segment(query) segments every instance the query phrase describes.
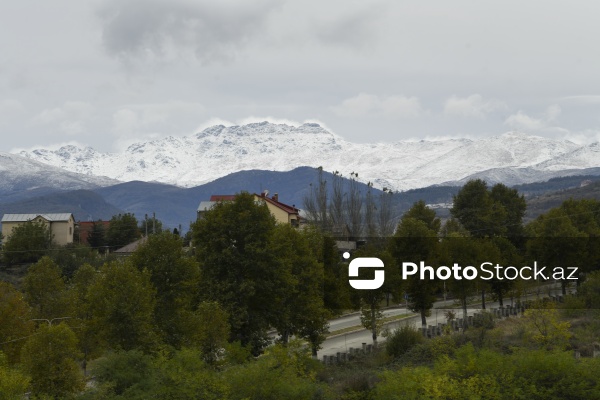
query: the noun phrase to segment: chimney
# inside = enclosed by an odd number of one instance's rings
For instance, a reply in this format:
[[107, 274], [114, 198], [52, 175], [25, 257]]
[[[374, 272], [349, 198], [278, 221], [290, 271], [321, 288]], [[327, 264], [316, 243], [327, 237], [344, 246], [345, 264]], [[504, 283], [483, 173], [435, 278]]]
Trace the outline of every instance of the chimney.
[[272, 197], [273, 200], [277, 202], [278, 202], [278, 193], [274, 193], [274, 195]]

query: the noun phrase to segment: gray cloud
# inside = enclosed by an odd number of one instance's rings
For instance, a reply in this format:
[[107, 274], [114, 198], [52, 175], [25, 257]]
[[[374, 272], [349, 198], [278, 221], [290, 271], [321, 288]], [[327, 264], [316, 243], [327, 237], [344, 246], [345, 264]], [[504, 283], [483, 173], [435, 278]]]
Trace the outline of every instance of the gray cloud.
[[216, 60], [220, 61], [233, 58], [236, 52], [263, 29], [270, 13], [278, 7], [274, 0], [262, 0], [250, 2], [227, 0], [214, 1], [206, 0], [199, 1], [181, 0], [170, 1], [162, 0], [139, 0], [121, 1], [115, 0], [107, 3], [100, 9], [99, 14], [102, 20], [102, 38], [105, 49], [111, 55], [124, 60], [155, 58], [161, 60], [176, 59], [191, 53], [203, 63], [210, 63]]
[[378, 0], [368, 2], [340, 0], [133, 0], [51, 1], [12, 2], [0, 12], [0, 133], [4, 150], [50, 145], [75, 140], [103, 151], [116, 151], [115, 142], [194, 133], [214, 117], [239, 123], [252, 115], [299, 121], [318, 119], [347, 139], [360, 142], [396, 140], [432, 136], [486, 136], [514, 129], [555, 137], [600, 138], [600, 84], [598, 47], [600, 2], [589, 0], [568, 3], [555, 0], [484, 2], [435, 0], [426, 2]]
[[378, 28], [381, 28], [381, 24], [377, 24], [381, 21], [385, 8], [379, 3], [371, 3], [358, 8], [350, 6], [347, 8], [336, 8], [334, 14], [320, 16], [315, 24], [315, 35], [323, 44], [340, 45], [338, 44], [363, 47], [375, 43], [377, 38]]

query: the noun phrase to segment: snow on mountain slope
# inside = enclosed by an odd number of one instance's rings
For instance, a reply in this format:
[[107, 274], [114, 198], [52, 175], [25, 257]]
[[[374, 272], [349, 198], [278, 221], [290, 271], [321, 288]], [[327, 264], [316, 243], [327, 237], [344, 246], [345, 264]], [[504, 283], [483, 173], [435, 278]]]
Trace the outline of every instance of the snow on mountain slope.
[[[373, 181], [376, 187], [387, 187], [397, 190], [417, 188], [449, 181], [458, 181], [470, 175], [496, 168], [531, 168], [535, 171], [546, 171], [567, 165], [571, 168], [584, 168], [600, 166], [600, 159], [592, 157], [598, 146], [581, 147], [573, 143], [517, 133], [509, 133], [481, 140], [455, 139], [428, 141], [401, 141], [390, 143], [361, 144], [349, 142], [313, 123], [294, 126], [262, 122], [239, 126], [212, 126], [195, 135], [184, 137], [171, 137], [132, 145], [121, 153], [101, 153], [89, 148], [66, 146], [56, 150], [42, 149], [19, 153], [23, 156], [71, 171], [85, 174], [106, 176], [123, 181], [137, 180], [162, 182], [188, 187], [199, 185], [237, 171], [255, 169], [287, 171], [299, 166], [321, 166], [328, 171], [339, 171], [346, 177], [353, 171], [358, 173], [361, 181]], [[590, 156], [580, 156], [579, 151]]]
[[585, 146], [579, 147], [570, 152], [540, 163], [536, 168], [555, 171], [567, 169], [577, 169], [586, 168], [590, 166], [600, 166], [600, 142], [596, 142]]
[[104, 186], [113, 185], [120, 182], [109, 178], [90, 175], [82, 175], [14, 154], [0, 153], [0, 199], [3, 201], [9, 200], [16, 201], [20, 199], [25, 192], [43, 194], [59, 190], [67, 190], [92, 189]]

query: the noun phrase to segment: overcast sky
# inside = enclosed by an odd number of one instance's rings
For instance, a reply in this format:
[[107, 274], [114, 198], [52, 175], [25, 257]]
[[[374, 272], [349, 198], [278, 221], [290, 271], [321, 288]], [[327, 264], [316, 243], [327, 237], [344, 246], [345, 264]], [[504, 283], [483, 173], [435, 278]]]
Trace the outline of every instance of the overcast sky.
[[0, 113], [1, 151], [74, 143], [89, 145], [101, 151], [117, 151], [134, 141], [168, 136], [190, 135], [218, 121], [237, 124], [260, 120], [305, 122], [317, 121], [345, 139], [358, 142], [387, 141], [452, 136], [484, 137], [514, 130], [584, 143], [600, 140], [600, 1], [400, 1], [162, 0], [67, 1], [27, 0], [2, 2], [0, 6]]

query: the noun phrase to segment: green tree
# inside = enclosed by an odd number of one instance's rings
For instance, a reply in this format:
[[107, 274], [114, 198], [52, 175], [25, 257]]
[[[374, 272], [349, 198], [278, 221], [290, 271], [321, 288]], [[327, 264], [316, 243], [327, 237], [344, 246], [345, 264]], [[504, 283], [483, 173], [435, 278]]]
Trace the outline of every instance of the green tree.
[[108, 246], [113, 250], [127, 245], [140, 238], [140, 233], [138, 227], [138, 223], [134, 215], [130, 213], [123, 214], [119, 214], [112, 217], [106, 235], [106, 241]]
[[420, 201], [415, 202], [411, 208], [403, 214], [402, 219], [405, 220], [410, 218], [421, 221], [425, 223], [428, 229], [436, 233], [440, 231], [441, 225], [441, 221], [437, 216], [435, 211], [427, 206], [423, 200], [418, 200]]
[[523, 232], [522, 219], [525, 213], [526, 205], [524, 197], [518, 194], [517, 189], [511, 189], [502, 184], [496, 184], [489, 191], [485, 181], [478, 179], [467, 182], [455, 196], [451, 213], [452, 217], [457, 219], [469, 232], [472, 237], [487, 237], [502, 236], [507, 237], [517, 246], [522, 246]]
[[4, 259], [7, 264], [24, 263], [35, 262], [45, 255], [52, 246], [53, 242], [53, 236], [48, 225], [41, 221], [28, 221], [12, 229], [10, 236], [4, 242], [3, 249]]
[[183, 240], [167, 231], [149, 237], [146, 243], [140, 246], [132, 255], [129, 261], [142, 272], [145, 268], [149, 271], [151, 281], [156, 291], [156, 306], [154, 310], [154, 324], [164, 341], [169, 345], [179, 348], [184, 345], [189, 345], [193, 332], [189, 332], [190, 319], [198, 302], [198, 287], [200, 276], [200, 269], [197, 261], [183, 253]]
[[314, 341], [320, 338], [312, 333], [326, 332], [328, 314], [324, 307], [322, 292], [323, 278], [323, 265], [317, 261], [317, 255], [312, 252], [309, 240], [310, 232], [302, 232], [286, 224], [276, 225], [270, 246], [276, 257], [273, 271], [280, 281], [275, 299], [277, 312], [273, 325], [281, 336], [282, 341], [285, 345], [292, 335], [300, 336], [304, 332], [312, 342], [313, 348], [317, 348], [320, 343]]
[[30, 378], [20, 370], [10, 367], [7, 357], [0, 351], [0, 400], [6, 400], [19, 399], [24, 397], [30, 382]]
[[89, 302], [93, 318], [93, 328], [110, 348], [127, 350], [140, 349], [147, 352], [156, 346], [157, 340], [153, 324], [153, 319], [155, 303], [155, 290], [151, 282], [151, 273], [146, 270], [140, 271], [128, 261], [122, 262], [116, 261], [105, 264], [100, 270], [98, 276], [94, 281], [89, 290]]
[[352, 305], [349, 286], [347, 283], [347, 266], [341, 262], [339, 252], [334, 239], [330, 235], [315, 233], [313, 242], [313, 250], [317, 255], [318, 261], [323, 263], [324, 272], [323, 293], [323, 299], [325, 308], [333, 315], [340, 315], [345, 310], [350, 309]]
[[35, 264], [29, 267], [28, 271], [23, 281], [22, 288], [25, 299], [32, 308], [32, 317], [37, 318], [51, 320], [55, 318], [72, 317], [73, 308], [71, 299], [68, 292], [64, 277], [62, 276], [60, 267], [53, 262], [49, 257], [44, 257]]
[[[558, 208], [554, 208], [539, 217], [527, 225], [526, 229], [529, 239], [527, 242], [527, 252], [531, 259], [536, 260], [541, 265], [547, 266], [550, 271], [556, 267], [584, 267], [587, 257], [587, 241], [588, 235], [577, 228], [569, 218], [564, 209]], [[562, 292], [564, 296], [566, 293], [567, 283], [566, 276], [561, 280]]]
[[108, 388], [100, 388], [99, 398], [134, 398], [143, 399], [144, 395], [148, 396], [148, 390], [152, 389], [156, 389], [155, 382], [157, 375], [153, 357], [139, 350], [124, 351], [112, 352], [94, 362], [91, 368], [93, 374], [101, 386], [107, 386]]
[[106, 236], [107, 234], [104, 223], [100, 220], [92, 222], [92, 229], [88, 233], [87, 242], [91, 247], [99, 250], [106, 246]]
[[251, 344], [256, 354], [267, 342], [266, 332], [276, 317], [278, 310], [274, 301], [280, 279], [272, 269], [275, 264], [275, 255], [269, 247], [276, 223], [265, 204], [257, 204], [251, 194], [243, 192], [236, 196], [234, 201], [217, 203], [204, 217], [193, 225], [193, 236], [196, 247], [196, 254], [201, 265], [202, 278], [200, 288], [206, 300], [219, 302], [226, 310], [230, 319], [232, 341], [239, 341], [244, 345]]
[[156, 386], [147, 393], [158, 399], [195, 399], [217, 400], [229, 398], [229, 386], [227, 381], [223, 380], [220, 373], [208, 368], [206, 364], [202, 362], [202, 358], [205, 354], [198, 354], [198, 351], [193, 349], [183, 349], [176, 353], [173, 357], [167, 360], [159, 360]]
[[37, 334], [28, 339], [22, 350], [22, 362], [25, 369], [32, 378], [31, 385], [33, 394], [44, 395], [60, 398], [64, 398], [83, 389], [84, 385], [83, 375], [76, 361], [80, 355], [77, 349], [77, 337], [65, 323], [57, 325], [44, 324], [38, 329]]
[[593, 199], [578, 199], [580, 200], [569, 199], [561, 204], [560, 208], [578, 230], [586, 236], [586, 239], [575, 239], [584, 242], [585, 251], [579, 255], [581, 261], [579, 270], [580, 278], [577, 282], [579, 284], [582, 280], [580, 275], [600, 269], [600, 201]]
[[503, 184], [499, 183], [491, 187], [490, 196], [495, 205], [503, 210], [500, 214], [504, 216], [502, 223], [505, 236], [518, 248], [522, 248], [523, 244], [524, 236], [523, 218], [526, 210], [526, 202], [524, 196], [519, 194], [516, 189], [509, 188]]
[[89, 294], [89, 290], [95, 281], [98, 274], [96, 270], [89, 264], [84, 264], [75, 273], [71, 281], [70, 290], [74, 305], [72, 325], [77, 328], [73, 331], [77, 334], [79, 348], [82, 354], [83, 362], [82, 364], [85, 375], [87, 372], [87, 365], [89, 361], [101, 355], [102, 348], [102, 344], [97, 331], [94, 328], [93, 323], [92, 304]]
[[497, 228], [493, 226], [493, 222], [491, 219], [493, 205], [493, 201], [490, 197], [486, 182], [482, 180], [478, 179], [467, 182], [453, 198], [453, 206], [451, 210], [452, 217], [457, 219], [470, 233], [473, 237], [480, 237], [491, 236]]
[[320, 365], [316, 360], [311, 359], [307, 348], [297, 341], [291, 341], [287, 346], [279, 345], [270, 346], [261, 357], [254, 362], [247, 363], [227, 369], [223, 374], [223, 378], [230, 386], [228, 398], [233, 399], [262, 399], [267, 400], [288, 399], [293, 400], [329, 398], [327, 387], [316, 381], [316, 374]]
[[[417, 264], [422, 261], [429, 266], [434, 266], [438, 243], [437, 232], [429, 227], [440, 226], [428, 218], [414, 218], [409, 215], [402, 218], [397, 230], [390, 245], [390, 251], [396, 262], [398, 271], [402, 268], [402, 262], [411, 262]], [[409, 307], [412, 311], [420, 314], [422, 325], [426, 326], [426, 318], [429, 314], [435, 300], [434, 294], [439, 284], [426, 273], [422, 280], [418, 274], [408, 276], [405, 283], [405, 291], [410, 300]], [[417, 208], [421, 207], [417, 204]]]
[[[485, 250], [493, 251], [487, 245], [489, 242], [480, 238], [464, 237], [454, 234], [443, 239], [440, 245], [440, 264], [451, 268], [456, 264], [461, 267], [464, 272], [466, 267], [474, 267], [476, 270], [488, 256], [493, 260], [494, 255]], [[481, 285], [481, 280], [468, 280], [463, 272], [458, 278], [453, 273], [451, 278], [447, 282], [450, 290], [456, 299], [460, 301], [463, 312], [463, 319], [466, 320], [467, 316], [467, 306], [469, 301], [469, 297], [475, 294], [479, 285]], [[494, 254], [498, 255], [497, 250]]]
[[569, 340], [572, 335], [569, 331], [570, 326], [569, 322], [560, 320], [558, 312], [554, 303], [538, 301], [530, 308], [525, 311], [524, 316], [524, 323], [528, 326], [527, 335], [536, 343], [549, 349], [556, 348], [554, 349], [565, 350], [569, 344]]
[[22, 294], [18, 291], [9, 283], [0, 281], [0, 348], [4, 353], [1, 357], [6, 361], [12, 364], [18, 362], [21, 348], [24, 343], [23, 339], [29, 336], [33, 332], [34, 324], [31, 318], [30, 308], [24, 299]]
[[214, 365], [218, 360], [227, 344], [227, 339], [231, 330], [228, 321], [228, 316], [225, 310], [216, 302], [205, 301], [199, 304], [196, 314], [199, 323], [195, 332], [195, 341], [201, 352], [202, 358], [208, 365]]
[[56, 265], [60, 266], [62, 274], [66, 279], [70, 279], [78, 268], [85, 263], [93, 263], [99, 260], [98, 253], [88, 246], [77, 243], [70, 243], [63, 246], [56, 247], [48, 253], [49, 257], [53, 260]]
[[[484, 249], [485, 255], [488, 260], [498, 260], [495, 262], [505, 267], [522, 265], [522, 255], [514, 244], [506, 238], [498, 237], [492, 239], [491, 243], [487, 243], [489, 250]], [[489, 280], [489, 285], [492, 292], [498, 300], [500, 307], [503, 307], [504, 303], [504, 298], [515, 285], [517, 281], [508, 279], [494, 275], [493, 279]]]
[[584, 302], [586, 308], [596, 310], [600, 310], [600, 271], [594, 271], [587, 276], [585, 281], [578, 290], [578, 296], [582, 298]]
[[[398, 280], [394, 278], [394, 272], [399, 271], [397, 268], [386, 268], [386, 278], [383, 285], [380, 288], [371, 290], [359, 290], [357, 294], [359, 298], [361, 311], [361, 323], [366, 329], [370, 330], [374, 345], [377, 345], [377, 340], [382, 328], [383, 320], [383, 314], [381, 311], [381, 305], [387, 294], [392, 293], [394, 298], [399, 301], [401, 287], [398, 284]], [[355, 252], [355, 257], [375, 257], [381, 259], [384, 265], [393, 265], [393, 260], [389, 252], [378, 246], [371, 244], [366, 246]], [[359, 270], [359, 279], [370, 279], [363, 275], [369, 275], [369, 272]]]

